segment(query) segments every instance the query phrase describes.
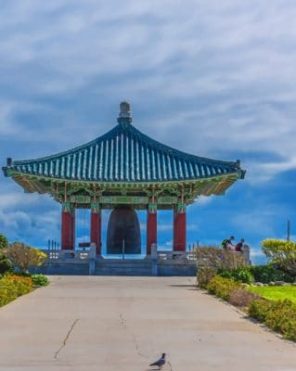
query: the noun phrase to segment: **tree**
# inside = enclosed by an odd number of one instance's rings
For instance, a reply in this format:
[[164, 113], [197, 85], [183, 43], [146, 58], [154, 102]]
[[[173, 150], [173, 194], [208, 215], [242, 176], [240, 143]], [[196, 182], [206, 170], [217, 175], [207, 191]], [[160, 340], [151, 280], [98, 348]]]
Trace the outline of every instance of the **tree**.
[[43, 252], [35, 248], [30, 247], [24, 244], [25, 243], [15, 242], [7, 248], [5, 253], [15, 267], [22, 272], [28, 272], [30, 267], [36, 267], [40, 266], [44, 263], [48, 256]]
[[262, 242], [262, 249], [266, 256], [270, 261], [273, 265], [277, 266], [284, 271], [293, 275], [296, 276], [296, 242], [274, 239], [267, 239]]
[[8, 241], [5, 235], [1, 234], [0, 235], [0, 250], [4, 249], [8, 247]]
[[9, 259], [1, 252], [0, 253], [0, 275], [10, 271], [12, 271], [12, 265]]
[[5, 235], [1, 234], [0, 235], [0, 274], [3, 274], [11, 270], [12, 270], [12, 265], [8, 258], [5, 255], [5, 250], [8, 246], [8, 241]]

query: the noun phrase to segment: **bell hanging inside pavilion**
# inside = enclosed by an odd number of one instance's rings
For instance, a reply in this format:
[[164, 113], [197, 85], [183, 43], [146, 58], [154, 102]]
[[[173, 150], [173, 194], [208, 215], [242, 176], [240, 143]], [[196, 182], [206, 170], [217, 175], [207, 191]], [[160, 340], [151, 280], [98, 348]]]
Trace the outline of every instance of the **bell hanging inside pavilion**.
[[128, 207], [117, 207], [111, 213], [108, 225], [107, 234], [107, 254], [141, 254], [141, 242], [140, 227], [138, 218], [136, 212], [132, 209]]

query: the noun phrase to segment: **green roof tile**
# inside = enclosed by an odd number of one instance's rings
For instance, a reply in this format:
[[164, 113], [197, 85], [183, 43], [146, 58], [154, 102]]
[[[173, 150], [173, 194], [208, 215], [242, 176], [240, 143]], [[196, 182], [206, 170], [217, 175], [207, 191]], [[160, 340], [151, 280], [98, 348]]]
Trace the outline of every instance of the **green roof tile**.
[[245, 172], [241, 170], [239, 162], [228, 162], [209, 159], [187, 154], [160, 143], [142, 133], [133, 126], [128, 112], [124, 112], [119, 118], [117, 126], [102, 136], [86, 144], [62, 153], [47, 157], [23, 161], [8, 161], [7, 166], [3, 168], [5, 174], [8, 175], [8, 169], [24, 174], [57, 179], [103, 182], [147, 182], [180, 181], [193, 179], [201, 179], [236, 173], [238, 178], [243, 178]]

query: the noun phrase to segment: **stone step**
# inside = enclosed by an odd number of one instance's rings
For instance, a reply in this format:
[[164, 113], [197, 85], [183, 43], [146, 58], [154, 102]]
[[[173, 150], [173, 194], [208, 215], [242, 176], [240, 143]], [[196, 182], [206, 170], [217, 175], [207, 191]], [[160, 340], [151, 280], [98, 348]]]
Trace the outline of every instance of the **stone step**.
[[152, 276], [152, 274], [151, 270], [147, 271], [141, 270], [133, 270], [127, 269], [129, 270], [117, 269], [105, 269], [99, 270], [101, 269], [96, 269], [94, 274], [97, 275], [108, 276], [106, 275], [115, 276]]
[[151, 262], [149, 261], [134, 261], [128, 260], [130, 261], [122, 260], [117, 261], [112, 260], [112, 261], [105, 260], [101, 260], [96, 262], [96, 266], [101, 267], [136, 267], [134, 268], [141, 267], [151, 267]]
[[34, 273], [38, 273], [58, 275], [88, 275], [89, 273], [89, 265], [87, 264], [71, 264], [55, 263], [53, 264], [47, 264], [41, 267], [36, 268], [33, 272]]
[[148, 259], [140, 260], [134, 260], [104, 259], [98, 259], [95, 263], [94, 271], [89, 265], [88, 261], [80, 262], [74, 262], [56, 261], [45, 265], [45, 266], [32, 269], [32, 273], [39, 273], [59, 275], [86, 275], [90, 274], [90, 268], [94, 275], [130, 276], [150, 276], [154, 275], [165, 276], [196, 276], [196, 264], [177, 264], [174, 262], [159, 262], [157, 268], [152, 266], [152, 261]]
[[124, 265], [118, 264], [96, 264], [96, 267], [101, 268], [114, 268], [133, 269], [151, 269], [152, 265], [134, 265], [130, 264]]
[[111, 275], [134, 276], [152, 276], [152, 266], [151, 261], [143, 260], [113, 260], [115, 259], [109, 260], [101, 260], [96, 262], [95, 275]]

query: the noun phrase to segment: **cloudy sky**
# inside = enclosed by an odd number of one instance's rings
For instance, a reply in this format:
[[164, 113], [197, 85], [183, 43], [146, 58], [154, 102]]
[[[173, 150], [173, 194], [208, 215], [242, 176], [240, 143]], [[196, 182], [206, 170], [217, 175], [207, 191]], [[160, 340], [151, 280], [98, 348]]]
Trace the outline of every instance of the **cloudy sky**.
[[[296, 105], [296, 5], [295, 0], [218, 0], [148, 1], [52, 0], [47, 2], [36, 0], [0, 0], [0, 162], [5, 165], [6, 157], [25, 159], [52, 154], [86, 142], [104, 133], [115, 125], [120, 100], [131, 101], [135, 127], [158, 140], [187, 152], [208, 157], [226, 160], [240, 159], [247, 172], [246, 179], [235, 184], [224, 197], [203, 198], [188, 209], [188, 242], [218, 243], [231, 233], [238, 239], [244, 237], [253, 248], [253, 255], [260, 259], [260, 240], [267, 237], [285, 237], [287, 218], [292, 221], [292, 232], [296, 233], [296, 196], [294, 186], [296, 179], [296, 125], [295, 121]], [[20, 239], [36, 246], [45, 246], [48, 239], [59, 239], [60, 207], [48, 197], [22, 193], [22, 189], [1, 174], [0, 215], [0, 232], [4, 233], [12, 240]], [[171, 213], [160, 213], [159, 245], [169, 247], [172, 239]], [[87, 214], [79, 212], [78, 239], [83, 240], [88, 232]], [[145, 225], [145, 216], [141, 213], [141, 223]], [[107, 215], [103, 216], [106, 228]]]

